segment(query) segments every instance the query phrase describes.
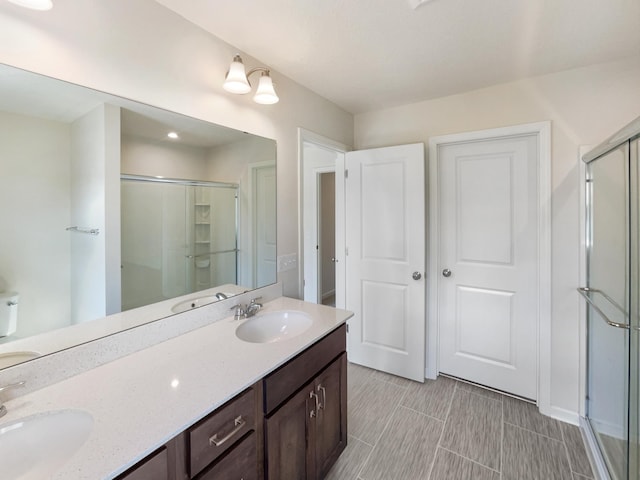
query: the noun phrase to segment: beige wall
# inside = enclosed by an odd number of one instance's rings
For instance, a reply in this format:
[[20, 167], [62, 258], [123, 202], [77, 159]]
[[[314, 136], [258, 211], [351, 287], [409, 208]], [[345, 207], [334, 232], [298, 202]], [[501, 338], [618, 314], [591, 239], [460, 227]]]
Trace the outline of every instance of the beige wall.
[[[227, 94], [221, 87], [224, 75], [233, 56], [238, 50], [207, 33], [151, 0], [84, 0], [80, 2], [58, 2], [53, 10], [45, 13], [20, 9], [7, 2], [0, 3], [0, 62], [70, 81], [160, 107], [276, 140], [278, 145], [278, 255], [298, 252], [297, 127], [302, 127], [350, 145], [353, 137], [353, 116], [275, 71], [271, 71], [281, 101], [272, 107], [254, 104], [250, 97]], [[297, 269], [280, 274], [287, 294], [299, 296]], [[248, 55], [242, 55], [248, 68], [261, 64]]]
[[70, 251], [71, 233], [64, 230], [71, 222], [70, 173], [71, 130], [68, 124], [31, 117], [0, 112], [0, 223], [0, 291], [14, 291], [20, 294], [18, 310], [17, 330], [13, 337], [23, 337], [70, 325]]
[[588, 67], [496, 86], [463, 94], [355, 116], [355, 145], [357, 149], [416, 142], [427, 142], [433, 136], [548, 120], [552, 121], [552, 313], [551, 404], [558, 409], [577, 412], [579, 404], [579, 298], [575, 290], [579, 283], [579, 179], [578, 146], [598, 143], [640, 114], [640, 57], [628, 61]]

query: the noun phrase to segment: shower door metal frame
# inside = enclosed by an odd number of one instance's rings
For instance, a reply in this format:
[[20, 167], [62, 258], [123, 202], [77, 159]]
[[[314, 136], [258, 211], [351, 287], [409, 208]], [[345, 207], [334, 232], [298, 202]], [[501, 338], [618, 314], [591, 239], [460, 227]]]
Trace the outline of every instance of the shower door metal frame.
[[[627, 245], [625, 254], [628, 262], [627, 268], [628, 296], [626, 300], [626, 325], [607, 321], [612, 328], [616, 327], [628, 330], [627, 382], [626, 401], [627, 413], [626, 417], [627, 445], [627, 479], [640, 478], [640, 299], [640, 141], [640, 117], [581, 158], [587, 165], [585, 196], [586, 205], [585, 230], [585, 260], [586, 278], [590, 279], [590, 269], [589, 262], [591, 251], [592, 225], [590, 212], [592, 187], [588, 164], [604, 156], [626, 144], [626, 158], [625, 162], [626, 186]], [[580, 424], [585, 434], [590, 453], [602, 479], [610, 478], [599, 443], [588, 419], [581, 417]], [[587, 299], [587, 306], [591, 303], [588, 299], [588, 289], [579, 288], [580, 293]], [[586, 393], [589, 394], [588, 375], [586, 375]], [[586, 308], [587, 316], [591, 308]], [[589, 332], [587, 327], [587, 346]]]

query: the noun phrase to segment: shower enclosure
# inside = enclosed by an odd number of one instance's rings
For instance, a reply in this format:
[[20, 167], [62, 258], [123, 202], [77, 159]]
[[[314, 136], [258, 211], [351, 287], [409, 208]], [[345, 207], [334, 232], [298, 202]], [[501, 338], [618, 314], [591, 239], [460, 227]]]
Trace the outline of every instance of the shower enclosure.
[[237, 283], [238, 257], [237, 239], [238, 207], [237, 203], [238, 186], [234, 184], [152, 178], [148, 177], [122, 175], [121, 180], [122, 275], [122, 311], [220, 285]]
[[602, 474], [616, 480], [640, 478], [639, 422], [640, 328], [640, 158], [638, 153], [640, 142], [640, 118], [583, 157], [587, 165], [587, 285], [578, 289], [587, 302], [587, 388], [585, 429], [594, 454]]

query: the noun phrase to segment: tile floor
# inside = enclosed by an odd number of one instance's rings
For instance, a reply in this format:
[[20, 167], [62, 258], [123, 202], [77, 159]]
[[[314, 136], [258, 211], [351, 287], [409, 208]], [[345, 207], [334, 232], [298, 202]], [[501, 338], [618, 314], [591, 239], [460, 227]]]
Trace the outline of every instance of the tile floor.
[[583, 480], [593, 478], [579, 428], [540, 415], [534, 405], [444, 377], [421, 384], [349, 363], [348, 372], [348, 447], [328, 475], [327, 480], [538, 480]]

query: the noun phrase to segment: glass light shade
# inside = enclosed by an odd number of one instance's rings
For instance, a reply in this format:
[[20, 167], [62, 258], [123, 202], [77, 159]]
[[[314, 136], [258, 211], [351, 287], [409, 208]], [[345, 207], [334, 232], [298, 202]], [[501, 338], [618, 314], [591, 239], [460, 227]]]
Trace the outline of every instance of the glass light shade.
[[223, 87], [226, 91], [237, 94], [246, 94], [252, 89], [247, 78], [243, 62], [239, 55], [236, 55], [233, 60], [226, 75]]
[[256, 103], [263, 104], [274, 104], [278, 102], [279, 98], [276, 93], [273, 86], [272, 80], [268, 72], [263, 72], [261, 75], [255, 96], [253, 98]]
[[9, 0], [10, 2], [20, 6], [36, 10], [50, 10], [53, 6], [52, 0]]

